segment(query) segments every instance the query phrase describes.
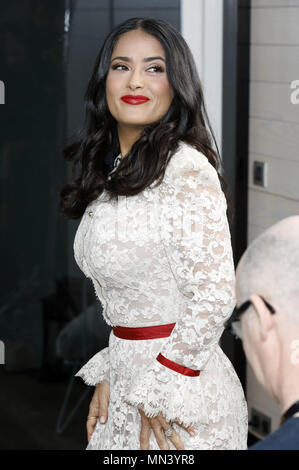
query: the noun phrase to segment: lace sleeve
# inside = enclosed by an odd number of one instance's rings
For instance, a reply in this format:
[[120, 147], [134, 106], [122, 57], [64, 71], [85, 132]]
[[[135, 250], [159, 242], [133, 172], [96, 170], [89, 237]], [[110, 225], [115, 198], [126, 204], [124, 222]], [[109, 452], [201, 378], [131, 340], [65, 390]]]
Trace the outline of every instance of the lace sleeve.
[[109, 382], [109, 347], [106, 347], [97, 353], [85, 364], [83, 366], [75, 375], [75, 377], [81, 377], [87, 385], [96, 385], [100, 383], [105, 380]]
[[[192, 425], [196, 422], [209, 423], [205, 397], [209, 392], [202, 387], [202, 375], [196, 375], [199, 371], [203, 371], [218, 344], [224, 328], [224, 323], [231, 314], [235, 304], [234, 282], [235, 278], [230, 233], [226, 213], [226, 200], [221, 188], [217, 172], [204, 155], [194, 149], [189, 156], [183, 155], [170, 166], [163, 196], [163, 226], [171, 229], [171, 234], [163, 233], [161, 238], [167, 258], [178, 288], [185, 300], [185, 306], [169, 338], [163, 345], [155, 362], [151, 364], [135, 378], [127, 395], [127, 402], [140, 408], [150, 417], [161, 414], [169, 421], [176, 420], [186, 426]], [[170, 367], [173, 363], [183, 366], [180, 373]], [[162, 356], [163, 364], [156, 360]], [[195, 375], [184, 375], [191, 372]]]

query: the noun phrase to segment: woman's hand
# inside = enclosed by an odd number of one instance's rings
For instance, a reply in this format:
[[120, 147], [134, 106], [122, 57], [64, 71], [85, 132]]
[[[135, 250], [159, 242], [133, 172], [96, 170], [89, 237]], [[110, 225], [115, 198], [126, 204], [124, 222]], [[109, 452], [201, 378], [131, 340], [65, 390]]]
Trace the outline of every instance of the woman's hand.
[[[149, 450], [149, 440], [152, 429], [153, 430], [158, 444], [161, 450], [169, 450], [170, 448], [167, 439], [171, 441], [176, 448], [181, 450], [185, 448], [182, 442], [178, 433], [174, 429], [171, 436], [167, 438], [164, 432], [165, 430], [169, 429], [171, 423], [167, 422], [163, 416], [159, 415], [152, 418], [148, 418], [145, 414], [143, 410], [138, 408], [141, 418], [140, 446], [140, 450]], [[193, 426], [187, 427], [182, 425], [176, 421], [173, 421], [177, 424], [186, 430], [190, 434], [194, 436], [195, 432]]]
[[100, 419], [100, 423], [106, 423], [108, 416], [108, 408], [110, 396], [110, 386], [108, 381], [105, 380], [97, 385], [96, 385], [94, 393], [89, 406], [89, 412], [86, 423], [87, 435], [88, 443], [93, 433], [98, 419], [102, 417], [104, 417], [103, 421]]

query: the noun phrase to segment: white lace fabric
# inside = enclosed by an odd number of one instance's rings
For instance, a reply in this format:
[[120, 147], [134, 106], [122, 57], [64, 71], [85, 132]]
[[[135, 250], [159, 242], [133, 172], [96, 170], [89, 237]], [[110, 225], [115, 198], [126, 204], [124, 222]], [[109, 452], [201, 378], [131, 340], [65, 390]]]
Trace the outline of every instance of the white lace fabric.
[[80, 371], [75, 374], [75, 376], [80, 376], [84, 381], [87, 385], [91, 385], [93, 386], [102, 382], [105, 380], [109, 382], [109, 373], [110, 369], [109, 362], [109, 347], [106, 347], [94, 355], [80, 370]]
[[[177, 322], [169, 337], [152, 340], [128, 340], [116, 338], [111, 331], [108, 347], [96, 354], [76, 373], [89, 385], [94, 385], [106, 379], [110, 382], [111, 396], [109, 407], [112, 416], [105, 425], [98, 424], [87, 448], [125, 448], [129, 449], [138, 448], [140, 424], [139, 407], [150, 417], [161, 415], [168, 421], [175, 421], [186, 426], [193, 425], [201, 432], [197, 439], [192, 438], [179, 427], [178, 432], [183, 434], [187, 448], [218, 449], [246, 449], [248, 424], [247, 406], [241, 384], [231, 363], [223, 352], [219, 344], [226, 320], [231, 314], [236, 302], [234, 290], [235, 279], [230, 234], [226, 213], [226, 202], [216, 171], [204, 155], [189, 145], [181, 141], [178, 149], [168, 164], [162, 184], [155, 188], [151, 187], [131, 198], [121, 197], [117, 203], [105, 201], [104, 194], [88, 206], [78, 228], [74, 242], [75, 259], [82, 270], [93, 282], [96, 294], [103, 305], [103, 317], [112, 326], [142, 327]], [[181, 374], [159, 363], [156, 358], [159, 353], [177, 364], [200, 371], [200, 376], [191, 377]], [[151, 437], [151, 448], [156, 448], [155, 438]], [[87, 214], [93, 210], [92, 218]]]

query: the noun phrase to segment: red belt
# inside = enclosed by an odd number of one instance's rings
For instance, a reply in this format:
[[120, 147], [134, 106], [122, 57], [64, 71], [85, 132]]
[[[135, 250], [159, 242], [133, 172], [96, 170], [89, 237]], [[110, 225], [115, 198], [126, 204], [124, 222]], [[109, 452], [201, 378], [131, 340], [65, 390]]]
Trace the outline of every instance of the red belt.
[[[171, 333], [176, 323], [169, 323], [171, 324], [158, 325], [154, 326], [142, 327], [136, 327], [134, 328], [118, 326], [113, 327], [113, 331], [114, 335], [118, 337], [123, 339], [136, 340], [153, 339], [166, 337], [170, 336]], [[170, 360], [165, 357], [160, 353], [156, 358], [161, 364], [175, 371], [187, 376], [200, 376], [200, 370], [194, 370], [176, 363]]]
[[176, 323], [172, 323], [170, 324], [158, 325], [154, 326], [142, 327], [136, 327], [134, 328], [118, 326], [113, 327], [114, 335], [120, 338], [134, 340], [152, 339], [165, 337], [169, 337]]

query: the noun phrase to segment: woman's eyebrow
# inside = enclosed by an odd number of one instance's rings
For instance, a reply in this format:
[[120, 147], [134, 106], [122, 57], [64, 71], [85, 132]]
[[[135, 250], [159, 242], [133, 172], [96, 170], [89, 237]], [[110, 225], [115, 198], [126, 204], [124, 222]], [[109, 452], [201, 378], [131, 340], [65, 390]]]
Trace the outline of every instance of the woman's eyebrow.
[[[143, 62], [148, 62], [154, 60], [159, 59], [165, 62], [165, 59], [163, 57], [159, 56], [153, 56], [151, 57], [147, 57], [143, 59]], [[132, 61], [132, 58], [124, 56], [117, 56], [112, 59], [111, 62], [117, 59], [118, 59], [130, 62]]]

